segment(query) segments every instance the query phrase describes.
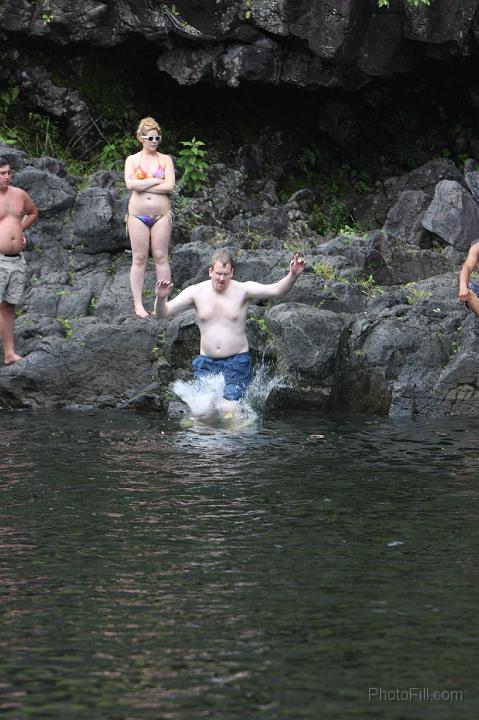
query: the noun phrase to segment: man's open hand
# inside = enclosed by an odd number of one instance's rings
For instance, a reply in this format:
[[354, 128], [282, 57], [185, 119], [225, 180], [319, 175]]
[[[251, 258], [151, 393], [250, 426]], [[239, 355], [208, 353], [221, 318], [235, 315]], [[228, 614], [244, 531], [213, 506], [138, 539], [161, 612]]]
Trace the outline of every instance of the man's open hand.
[[290, 269], [291, 273], [295, 276], [299, 276], [303, 272], [305, 268], [305, 261], [303, 256], [299, 253], [295, 253], [290, 263]]
[[156, 283], [156, 296], [161, 299], [163, 299], [167, 297], [171, 291], [173, 287], [173, 282], [166, 280], [161, 280]]

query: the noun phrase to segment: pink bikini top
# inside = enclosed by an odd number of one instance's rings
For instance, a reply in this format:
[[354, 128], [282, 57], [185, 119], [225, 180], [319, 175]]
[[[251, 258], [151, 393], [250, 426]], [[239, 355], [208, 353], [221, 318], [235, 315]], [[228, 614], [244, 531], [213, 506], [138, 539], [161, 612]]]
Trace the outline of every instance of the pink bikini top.
[[144, 179], [148, 177], [153, 177], [159, 179], [165, 179], [165, 168], [159, 162], [157, 169], [153, 172], [151, 176], [150, 176], [142, 169], [141, 164], [141, 159], [140, 161], [140, 165], [136, 168], [134, 172], [134, 176], [138, 179]]

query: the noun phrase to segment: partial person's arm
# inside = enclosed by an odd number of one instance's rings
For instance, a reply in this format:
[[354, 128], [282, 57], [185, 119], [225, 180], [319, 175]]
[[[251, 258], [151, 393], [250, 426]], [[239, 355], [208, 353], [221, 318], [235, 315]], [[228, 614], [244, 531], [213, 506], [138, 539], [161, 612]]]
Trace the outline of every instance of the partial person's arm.
[[164, 318], [171, 317], [194, 306], [194, 286], [191, 286], [180, 292], [178, 296], [172, 300], [168, 302], [167, 297], [173, 288], [173, 282], [166, 280], [159, 280], [156, 285], [156, 293], [155, 312], [157, 317]]
[[305, 266], [305, 262], [303, 256], [296, 252], [290, 263], [290, 269], [287, 275], [275, 283], [265, 284], [249, 281], [244, 283], [247, 299], [264, 299], [281, 297], [288, 293], [304, 270]]
[[461, 269], [459, 280], [459, 290], [458, 297], [460, 302], [467, 303], [469, 300], [469, 292], [468, 285], [471, 273], [479, 263], [479, 242], [472, 245], [470, 249], [467, 257]]
[[170, 156], [164, 156], [167, 158], [165, 164], [165, 179], [160, 181], [157, 185], [148, 190], [154, 194], [171, 194], [175, 187], [175, 172], [173, 162]]
[[154, 187], [159, 185], [158, 178], [149, 178], [139, 179], [135, 177], [134, 170], [134, 156], [130, 156], [125, 160], [124, 179], [127, 189], [140, 192], [150, 190]]
[[27, 193], [25, 193], [24, 204], [24, 209], [23, 207], [24, 214], [21, 225], [22, 225], [22, 231], [26, 230], [29, 227], [37, 220], [38, 216], [38, 210], [36, 206], [31, 199]]

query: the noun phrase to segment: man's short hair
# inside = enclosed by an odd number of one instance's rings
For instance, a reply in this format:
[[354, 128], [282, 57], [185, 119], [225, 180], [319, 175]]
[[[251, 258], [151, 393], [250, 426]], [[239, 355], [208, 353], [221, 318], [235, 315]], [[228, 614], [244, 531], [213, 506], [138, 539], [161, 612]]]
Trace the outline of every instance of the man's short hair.
[[216, 262], [220, 262], [223, 265], [231, 264], [229, 265], [234, 269], [234, 261], [233, 257], [231, 253], [228, 249], [219, 249], [214, 252], [211, 258], [210, 267], [213, 268]]
[[10, 164], [9, 160], [5, 157], [4, 156], [0, 156], [0, 167], [2, 167], [6, 165], [10, 165]]

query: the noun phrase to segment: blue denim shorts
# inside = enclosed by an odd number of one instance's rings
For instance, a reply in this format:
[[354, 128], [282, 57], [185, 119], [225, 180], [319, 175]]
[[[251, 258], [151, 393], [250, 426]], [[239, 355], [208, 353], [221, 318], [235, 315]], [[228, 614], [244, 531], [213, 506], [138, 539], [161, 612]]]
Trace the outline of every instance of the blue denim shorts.
[[478, 284], [473, 281], [469, 281], [468, 286], [468, 288], [472, 290], [476, 295], [479, 299], [479, 284]]
[[224, 398], [230, 400], [238, 400], [243, 397], [252, 378], [252, 371], [251, 354], [248, 352], [243, 352], [229, 357], [217, 359], [202, 355], [197, 356], [192, 362], [195, 378], [197, 379], [211, 373], [216, 374], [222, 373], [225, 379]]

